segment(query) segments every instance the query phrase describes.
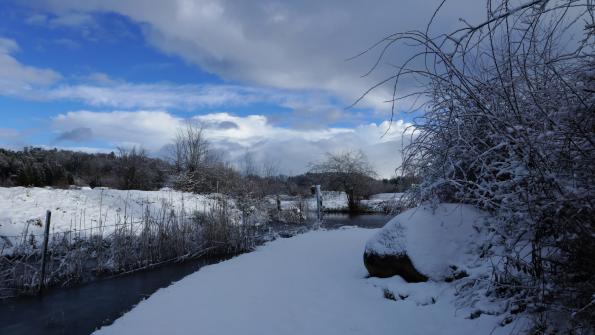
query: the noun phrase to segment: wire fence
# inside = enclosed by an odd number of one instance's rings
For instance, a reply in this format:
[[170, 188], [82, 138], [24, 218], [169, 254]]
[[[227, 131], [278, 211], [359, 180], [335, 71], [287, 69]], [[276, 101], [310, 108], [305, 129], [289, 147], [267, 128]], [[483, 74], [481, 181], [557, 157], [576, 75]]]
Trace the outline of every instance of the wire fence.
[[[40, 265], [43, 252], [40, 242], [45, 234], [24, 232], [20, 235], [10, 236], [2, 236], [5, 242], [3, 248], [10, 247], [10, 253], [0, 250], [0, 299], [35, 293], [40, 285], [47, 286], [67, 286], [75, 283], [88, 281], [100, 276], [128, 273], [174, 261], [181, 261], [208, 255], [224, 255], [235, 254], [247, 251], [266, 240], [271, 239], [274, 232], [271, 227], [266, 208], [257, 208], [251, 207], [249, 211], [239, 211], [235, 205], [222, 198], [217, 201], [205, 212], [185, 212], [164, 204], [159, 210], [153, 212], [146, 210], [143, 216], [134, 220], [125, 219], [114, 224], [105, 225], [100, 222], [89, 227], [75, 227], [67, 230], [53, 231], [49, 233], [47, 253], [47, 274], [42, 283], [40, 279]], [[286, 211], [282, 214], [276, 213], [277, 217], [285, 216], [293, 219], [291, 212]], [[300, 213], [298, 222], [304, 222]]]

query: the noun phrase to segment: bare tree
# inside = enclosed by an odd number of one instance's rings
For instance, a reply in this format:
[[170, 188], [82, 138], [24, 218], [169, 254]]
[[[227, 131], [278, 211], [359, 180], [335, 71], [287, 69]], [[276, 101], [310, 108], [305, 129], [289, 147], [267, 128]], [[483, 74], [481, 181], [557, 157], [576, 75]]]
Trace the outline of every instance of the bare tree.
[[246, 151], [242, 157], [241, 156], [240, 166], [240, 170], [242, 175], [246, 177], [256, 176], [260, 175], [260, 173], [258, 165], [256, 161], [252, 152]]
[[179, 130], [173, 143], [170, 147], [170, 160], [176, 172], [176, 186], [181, 189], [194, 192], [211, 192], [218, 191], [222, 183], [224, 185], [226, 168], [220, 154], [217, 150], [213, 149], [209, 141], [205, 138], [203, 128], [199, 125], [188, 122], [185, 127]]
[[324, 160], [317, 163], [311, 164], [310, 172], [324, 174], [324, 178], [330, 183], [331, 187], [342, 189], [347, 194], [348, 204], [350, 211], [357, 211], [360, 198], [364, 195], [366, 187], [370, 180], [377, 175], [369, 163], [367, 158], [362, 151], [346, 151], [339, 153], [327, 153]]
[[264, 178], [272, 179], [273, 178], [277, 177], [279, 174], [279, 161], [277, 160], [269, 159], [265, 159], [262, 163], [261, 173]]
[[203, 128], [198, 125], [188, 122], [184, 128], [180, 129], [177, 134], [172, 147], [173, 151], [172, 153], [173, 163], [178, 172], [186, 171], [189, 172], [193, 172], [198, 170], [206, 164], [210, 150], [210, 145], [203, 135]]

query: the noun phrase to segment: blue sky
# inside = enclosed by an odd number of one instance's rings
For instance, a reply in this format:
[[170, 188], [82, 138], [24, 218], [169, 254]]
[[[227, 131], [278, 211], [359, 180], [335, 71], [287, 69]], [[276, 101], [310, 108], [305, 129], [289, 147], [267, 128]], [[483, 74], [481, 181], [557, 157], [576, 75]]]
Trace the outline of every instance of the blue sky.
[[[412, 116], [406, 113], [397, 113], [388, 135], [382, 136], [388, 130], [390, 87], [380, 87], [354, 108], [346, 108], [368, 88], [391, 73], [394, 65], [383, 63], [371, 76], [361, 77], [374, 62], [374, 54], [351, 61], [344, 61], [392, 31], [417, 28], [431, 13], [428, 8], [413, 1], [379, 1], [373, 9], [358, 1], [338, 2], [263, 1], [256, 3], [198, 0], [150, 1], [126, 0], [119, 1], [29, 0], [27, 1], [0, 1], [0, 146], [15, 149], [30, 145], [93, 151], [108, 151], [120, 146], [141, 146], [158, 156], [187, 120], [201, 122], [214, 146], [223, 151], [232, 163], [248, 151], [259, 159], [277, 162], [281, 173], [300, 173], [327, 151], [363, 150], [382, 176], [389, 176], [399, 164], [403, 135]], [[389, 55], [397, 62], [408, 55], [403, 51]], [[397, 112], [407, 108], [398, 104]]]

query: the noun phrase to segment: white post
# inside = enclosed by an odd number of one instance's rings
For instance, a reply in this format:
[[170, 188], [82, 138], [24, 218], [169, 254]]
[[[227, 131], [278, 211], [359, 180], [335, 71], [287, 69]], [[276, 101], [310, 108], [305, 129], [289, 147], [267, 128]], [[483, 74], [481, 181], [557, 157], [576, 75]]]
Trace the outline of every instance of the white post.
[[320, 184], [315, 186], [316, 191], [317, 209], [317, 217], [318, 221], [321, 221], [322, 219], [322, 197]]

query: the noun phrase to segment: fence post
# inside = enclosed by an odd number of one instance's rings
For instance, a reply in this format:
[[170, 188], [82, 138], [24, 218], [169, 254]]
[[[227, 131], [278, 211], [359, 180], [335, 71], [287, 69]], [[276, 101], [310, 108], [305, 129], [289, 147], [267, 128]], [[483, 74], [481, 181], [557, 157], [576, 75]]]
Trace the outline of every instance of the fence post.
[[46, 213], [45, 231], [44, 236], [43, 249], [41, 265], [41, 270], [39, 286], [38, 294], [41, 295], [42, 293], [45, 279], [46, 259], [48, 243], [49, 236], [49, 232], [51, 217], [51, 212], [49, 209]]
[[318, 221], [321, 221], [322, 219], [322, 196], [321, 189], [320, 185], [316, 185], [315, 188], [316, 192], [317, 210], [317, 217]]

